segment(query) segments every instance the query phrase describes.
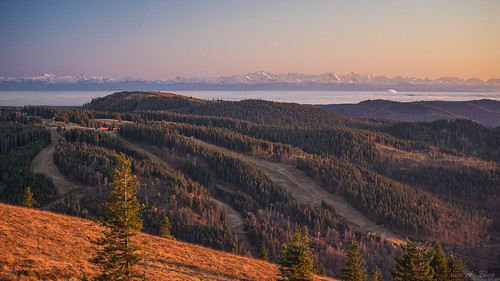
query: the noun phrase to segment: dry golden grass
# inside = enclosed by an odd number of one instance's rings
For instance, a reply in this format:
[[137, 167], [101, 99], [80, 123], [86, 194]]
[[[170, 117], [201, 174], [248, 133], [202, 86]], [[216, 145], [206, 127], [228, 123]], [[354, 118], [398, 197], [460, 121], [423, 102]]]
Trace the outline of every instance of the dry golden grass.
[[[98, 269], [87, 260], [95, 254], [96, 248], [88, 239], [98, 237], [102, 230], [100, 226], [91, 221], [53, 213], [0, 204], [0, 280], [77, 280], [84, 276], [88, 277], [94, 275]], [[168, 240], [154, 236], [142, 234], [137, 237], [138, 242], [149, 241], [146, 256], [146, 275], [151, 280], [275, 280], [277, 272], [276, 265], [256, 260], [181, 242]], [[327, 278], [316, 278], [316, 280], [334, 280]]]

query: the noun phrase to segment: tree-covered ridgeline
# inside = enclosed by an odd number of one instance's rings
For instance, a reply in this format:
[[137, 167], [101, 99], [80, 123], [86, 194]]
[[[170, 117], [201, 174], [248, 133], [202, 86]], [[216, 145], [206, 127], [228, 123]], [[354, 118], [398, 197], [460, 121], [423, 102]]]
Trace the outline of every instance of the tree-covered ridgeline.
[[[124, 137], [149, 144], [157, 145], [160, 148], [169, 147], [176, 147], [176, 153], [190, 154], [193, 157], [200, 157], [199, 161], [204, 161], [207, 167], [211, 168], [217, 178], [222, 180], [238, 188], [236, 191], [230, 188], [225, 188], [220, 186], [215, 189], [216, 193], [226, 201], [231, 202], [232, 206], [241, 212], [255, 212], [259, 209], [265, 209], [272, 204], [277, 205], [291, 202], [295, 202], [289, 194], [275, 184], [266, 176], [252, 165], [238, 158], [223, 153], [203, 145], [198, 144], [193, 140], [168, 130], [164, 127], [127, 125], [120, 130], [120, 135]], [[238, 200], [239, 196], [244, 199]]]
[[486, 242], [488, 238], [487, 231], [493, 221], [481, 213], [472, 209], [446, 202], [427, 192], [405, 185], [364, 168], [354, 166], [340, 159], [330, 156], [329, 158], [317, 157], [297, 158], [297, 167], [304, 170], [312, 177], [318, 177], [329, 191], [339, 193], [354, 206], [378, 223], [412, 237], [421, 239], [438, 240], [452, 244], [460, 244], [465, 242], [475, 244]]
[[104, 199], [108, 181], [111, 177], [111, 171], [109, 167], [116, 165], [114, 156], [116, 152], [124, 152], [131, 160], [132, 172], [139, 177], [141, 184], [138, 188], [138, 199], [146, 206], [142, 211], [145, 232], [158, 235], [162, 222], [167, 216], [172, 224], [171, 234], [178, 239], [240, 254], [246, 253], [244, 247], [228, 227], [224, 211], [212, 199], [208, 191], [200, 184], [184, 177], [182, 173], [175, 171], [163, 164], [152, 161], [145, 156], [127, 147], [117, 138], [102, 132], [82, 129], [74, 129], [66, 131], [62, 131], [63, 138], [59, 141], [54, 154], [54, 160], [59, 169], [72, 180], [90, 186], [92, 192], [77, 200], [73, 199], [55, 206], [56, 210], [82, 216], [98, 216], [102, 210], [94, 203], [93, 197]]
[[[300, 105], [259, 101], [230, 102], [216, 101], [205, 101], [176, 97], [172, 102], [153, 99], [149, 102], [128, 101], [115, 108], [108, 107], [114, 103], [121, 103], [119, 99], [95, 109], [100, 111], [76, 109], [54, 109], [39, 107], [24, 108], [20, 111], [12, 110], [8, 115], [24, 114], [28, 111], [46, 119], [54, 117], [57, 121], [70, 122], [94, 128], [104, 126], [96, 118], [106, 118], [138, 122], [142, 125], [147, 121], [174, 122], [161, 125], [168, 129], [168, 137], [158, 132], [143, 130], [144, 134], [156, 134], [154, 143], [146, 137], [140, 142], [164, 147], [160, 152], [168, 155], [174, 147], [176, 157], [171, 158], [170, 165], [203, 186], [209, 195], [226, 202], [233, 201], [236, 209], [248, 211], [243, 215], [248, 233], [256, 249], [266, 248], [272, 260], [279, 255], [280, 244], [291, 238], [291, 233], [301, 231], [311, 233], [311, 243], [315, 245], [314, 260], [327, 265], [329, 274], [336, 274], [346, 253], [345, 240], [362, 241], [364, 235], [352, 234], [337, 221], [334, 228], [322, 228], [320, 223], [309, 223], [305, 226], [289, 216], [287, 204], [274, 204], [270, 213], [271, 205], [263, 206], [265, 195], [258, 196], [258, 201], [248, 194], [249, 188], [242, 192], [235, 180], [239, 177], [224, 172], [224, 168], [214, 169], [213, 164], [199, 155], [200, 148], [196, 147], [190, 152], [178, 143], [189, 142], [190, 136], [236, 151], [262, 156], [278, 160], [300, 155], [299, 161], [317, 159], [321, 162], [334, 163], [333, 173], [316, 165], [301, 166], [311, 175], [324, 183], [324, 187], [332, 192], [339, 192], [355, 206], [374, 219], [400, 233], [409, 232], [424, 239], [448, 240], [460, 247], [464, 240], [469, 245], [477, 245], [487, 240], [484, 234], [490, 232], [489, 219], [473, 208], [441, 200], [434, 195], [474, 205], [480, 204], [491, 209], [483, 211], [490, 214], [496, 204], [495, 190], [496, 178], [495, 170], [426, 166], [419, 163], [411, 167], [388, 161], [379, 146], [424, 153], [431, 151], [449, 154], [494, 160], [499, 146], [499, 130], [487, 128], [469, 121], [442, 121], [414, 123], [348, 118], [336, 114], [312, 113]], [[106, 169], [98, 169], [95, 174], [92, 169], [77, 161], [72, 170], [90, 171], [81, 178], [93, 178], [96, 185], [101, 172], [101, 182], [105, 180]], [[369, 239], [360, 244], [360, 252], [384, 253], [383, 244]], [[86, 145], [89, 155], [106, 153], [111, 147], [93, 151], [91, 140], [79, 141], [72, 138], [69, 144], [78, 146], [74, 153]], [[368, 264], [380, 265], [383, 276], [387, 278], [389, 259], [368, 257]], [[89, 203], [69, 198], [65, 203], [77, 213]], [[166, 215], [175, 224], [165, 210], [157, 208], [159, 214], [152, 225], [159, 226]], [[180, 218], [196, 221], [197, 217], [186, 211]], [[232, 162], [213, 156], [212, 160], [227, 164]], [[315, 241], [317, 227], [321, 229], [319, 240]], [[393, 199], [399, 202], [396, 206], [389, 202]], [[431, 193], [420, 192], [415, 188], [421, 188]], [[409, 196], [417, 196], [419, 200], [408, 199]], [[278, 228], [294, 229], [280, 232]], [[380, 168], [381, 161], [387, 166]], [[109, 109], [122, 111], [112, 113]], [[243, 181], [254, 179], [242, 177]], [[457, 211], [458, 217], [450, 215]], [[471, 234], [464, 234], [468, 228]], [[312, 120], [319, 117], [323, 120]]]
[[[371, 131], [375, 133], [377, 141], [403, 148], [412, 148], [425, 147], [430, 144], [452, 153], [465, 153], [473, 155], [478, 155], [486, 159], [498, 160], [500, 153], [500, 130], [486, 127], [468, 120], [457, 120], [453, 121], [441, 120], [430, 122], [419, 122], [415, 123], [390, 121], [378, 119], [369, 119], [353, 118], [334, 113], [296, 104], [272, 102], [259, 100], [247, 100], [239, 102], [215, 101], [206, 101], [176, 97], [156, 97], [151, 93], [142, 94], [148, 96], [145, 100], [151, 98], [151, 102], [146, 102], [142, 99], [138, 100], [120, 98], [124, 93], [118, 93], [110, 97], [97, 99], [84, 107], [100, 111], [73, 109], [53, 109], [46, 107], [27, 107], [22, 110], [33, 115], [81, 124], [96, 127], [92, 123], [93, 118], [112, 118], [120, 120], [138, 121], [145, 120], [170, 121], [209, 126], [221, 126], [235, 130], [248, 129], [248, 124], [253, 124], [257, 126], [268, 125], [282, 127], [299, 127], [313, 129], [349, 128], [364, 131]], [[136, 92], [128, 93], [140, 97], [141, 93]], [[387, 134], [396, 136], [391, 138]]]
[[[376, 142], [393, 146], [400, 149], [418, 149], [427, 148], [431, 145], [436, 146], [444, 152], [457, 154], [462, 153], [470, 155], [478, 155], [488, 160], [497, 160], [500, 155], [500, 130], [485, 127], [472, 121], [458, 119], [453, 121], [441, 120], [430, 122], [419, 122], [415, 123], [403, 122], [380, 122], [380, 120], [367, 122], [363, 119], [345, 119], [341, 121], [335, 117], [322, 116], [323, 121], [309, 122], [304, 113], [309, 111], [300, 105], [288, 104], [259, 101], [242, 101], [240, 105], [234, 106], [241, 109], [246, 108], [249, 112], [230, 113], [232, 104], [238, 102], [230, 102], [226, 113], [219, 113], [214, 110], [192, 110], [185, 112], [186, 109], [175, 111], [179, 113], [188, 113], [192, 115], [176, 115], [175, 113], [151, 112], [142, 111], [138, 112], [145, 120], [167, 120], [175, 122], [195, 123], [207, 126], [218, 126], [226, 122], [223, 126], [245, 134], [251, 129], [258, 130], [268, 127], [274, 128], [278, 127], [285, 128], [289, 127], [298, 128], [332, 130], [336, 128], [341, 128], [355, 134], [361, 134]], [[270, 107], [270, 112], [263, 112], [260, 118], [249, 118], [262, 109], [258, 106]], [[283, 121], [285, 117], [281, 115], [281, 111], [289, 113], [290, 120]], [[263, 138], [271, 141], [292, 144], [283, 140]], [[245, 123], [228, 122], [235, 119], [241, 119]], [[292, 121], [296, 118], [303, 121], [298, 122]], [[296, 146], [305, 145], [302, 141]], [[208, 124], [207, 118], [213, 124]], [[248, 134], [260, 138], [254, 134]], [[316, 112], [313, 116], [320, 114]]]
[[50, 139], [50, 132], [45, 128], [39, 125], [9, 124], [0, 124], [0, 155], [8, 155], [11, 151], [16, 150], [21, 150], [25, 146], [37, 141], [41, 141], [47, 144]]
[[[128, 125], [121, 128], [119, 134], [132, 140], [151, 145], [156, 145], [164, 151], [170, 152], [174, 146], [176, 157], [182, 157], [194, 168], [186, 172], [194, 178], [203, 178], [205, 183], [215, 196], [242, 213], [249, 239], [254, 245], [258, 245], [257, 249], [266, 248], [270, 261], [278, 261], [281, 245], [291, 239], [293, 233], [299, 232], [314, 235], [313, 243], [315, 250], [314, 256], [316, 260], [325, 265], [327, 272], [334, 275], [340, 268], [340, 263], [324, 258], [326, 253], [334, 253], [342, 258], [347, 252], [341, 241], [361, 241], [365, 244], [378, 249], [369, 253], [368, 247], [363, 248], [371, 258], [370, 263], [382, 260], [388, 261], [379, 265], [388, 275], [388, 269], [396, 251], [391, 244], [376, 237], [369, 237], [363, 241], [363, 233], [354, 234], [342, 223], [336, 218], [333, 206], [325, 202], [320, 206], [300, 204], [283, 191], [252, 165], [242, 160], [197, 143], [189, 137], [181, 136], [176, 131], [170, 130], [158, 124], [148, 123], [149, 124]], [[193, 164], [193, 157], [197, 157], [197, 164]], [[212, 177], [204, 177], [199, 175], [215, 175]], [[190, 155], [189, 161], [186, 154]], [[323, 260], [330, 263], [322, 263]]]
[[174, 94], [157, 92], [131, 91], [126, 91], [124, 92], [120, 92], [104, 97], [95, 98], [83, 106], [86, 109], [117, 112], [132, 112], [138, 110], [168, 110], [184, 108], [200, 103], [210, 102], [190, 98]]
[[259, 124], [268, 124], [281, 125], [319, 127], [332, 126], [349, 122], [372, 123], [369, 121], [362, 121], [339, 114], [324, 110], [320, 110], [298, 104], [260, 100], [245, 100], [237, 102], [217, 100], [208, 100], [194, 99], [171, 94], [147, 92], [120, 92], [106, 97], [94, 99], [83, 107], [89, 109], [103, 111], [130, 113], [143, 110], [166, 111], [172, 111], [177, 113], [210, 116], [226, 117], [250, 121]]
[[[298, 130], [301, 134], [309, 136], [316, 133], [311, 131], [318, 130], [320, 135], [330, 138], [339, 138], [343, 136], [348, 137], [352, 134], [356, 137], [366, 138], [377, 143], [394, 146], [399, 149], [418, 149], [427, 148], [428, 144], [422, 141], [400, 139], [386, 133], [382, 133], [373, 129], [379, 127], [365, 125], [363, 126], [355, 126], [357, 123], [352, 124], [348, 122], [342, 125], [328, 126], [302, 126], [284, 125], [277, 122], [269, 122], [272, 124], [261, 124], [249, 121], [245, 119], [237, 119], [230, 117], [222, 117], [218, 115], [208, 116], [196, 113], [194, 114], [184, 114], [167, 111], [161, 111], [141, 110], [134, 112], [134, 120], [155, 121], [163, 121], [179, 123], [183, 123], [211, 128], [212, 127], [224, 128], [246, 135], [270, 141], [293, 144], [291, 140]], [[305, 145], [296, 139], [294, 143], [301, 143], [297, 147]], [[308, 138], [301, 137], [301, 141], [308, 140]], [[274, 130], [279, 130], [279, 133], [275, 133]], [[313, 137], [317, 139], [318, 135]], [[268, 116], [271, 120], [273, 118]]]
[[27, 114], [23, 112], [17, 108], [5, 107], [0, 107], [0, 123], [3, 124], [22, 124], [26, 125], [41, 124], [43, 120], [40, 116], [35, 115]]
[[148, 122], [142, 123], [146, 126], [161, 128], [166, 130], [173, 131], [184, 136], [193, 137], [220, 146], [227, 148], [234, 151], [256, 155], [283, 155], [292, 156], [299, 155], [303, 152], [291, 145], [268, 141], [244, 134], [222, 127], [193, 125], [185, 123], [164, 122], [160, 122]]
[[140, 117], [136, 114], [101, 111], [86, 110], [78, 108], [74, 109], [66, 108], [57, 108], [45, 106], [26, 106], [18, 110], [30, 116], [34, 116], [45, 119], [53, 119], [65, 123], [74, 123], [85, 127], [96, 128], [104, 125], [100, 122], [96, 121], [96, 119], [103, 118], [122, 120], [141, 121]]
[[[367, 161], [371, 162], [381, 158], [374, 143], [382, 143], [395, 146], [402, 149], [419, 148], [427, 147], [423, 143], [412, 141], [399, 140], [389, 135], [360, 129], [336, 126], [329, 128], [312, 128], [272, 125], [260, 125], [246, 121], [237, 120], [230, 118], [185, 115], [166, 112], [143, 111], [138, 113], [144, 120], [164, 120], [168, 122], [161, 125], [176, 130], [186, 136], [192, 135], [209, 142], [242, 152], [253, 152], [258, 153], [271, 147], [269, 141], [275, 146], [274, 151], [283, 154], [291, 155], [298, 153], [298, 148], [308, 153], [315, 154], [331, 154], [354, 161], [361, 162]], [[252, 151], [248, 146], [254, 147]]]
[[[406, 233], [413, 237], [417, 237], [422, 239], [439, 240], [447, 243], [459, 245], [465, 242], [473, 245], [477, 245], [488, 241], [488, 234], [492, 221], [481, 213], [476, 210], [446, 202], [430, 194], [399, 183], [360, 166], [351, 164], [345, 159], [339, 159], [334, 156], [309, 156], [303, 159], [329, 159], [325, 162], [333, 161], [337, 167], [333, 171], [324, 170], [320, 176], [330, 191], [341, 191], [346, 199], [377, 222], [385, 225], [401, 233]], [[318, 168], [311, 165], [305, 170], [314, 171], [311, 175], [318, 174]], [[240, 197], [237, 201], [245, 197], [245, 193], [240, 193]], [[172, 146], [175, 142], [164, 142]], [[169, 132], [170, 138], [176, 135]], [[148, 135], [148, 133], [137, 133], [141, 135]]]
[[[443, 152], [455, 154], [465, 153], [471, 155], [479, 155], [486, 159], [496, 160], [500, 154], [500, 130], [488, 128], [474, 122], [465, 120], [424, 122], [415, 123], [401, 122], [376, 122], [350, 118], [337, 122], [342, 119], [338, 116], [325, 116], [322, 122], [281, 122], [285, 117], [273, 112], [266, 112], [262, 120], [245, 116], [261, 110], [262, 103], [274, 110], [274, 106], [285, 112], [290, 112], [290, 116], [297, 116], [304, 117], [310, 108], [298, 105], [260, 101], [243, 101], [237, 107], [251, 112], [232, 114], [225, 114], [203, 110], [204, 106], [211, 107], [215, 104], [233, 107], [233, 102], [206, 102], [197, 102], [196, 108], [202, 107], [202, 110], [185, 112], [183, 110], [163, 111], [144, 110], [118, 112], [55, 108], [35, 106], [24, 107], [21, 111], [48, 119], [54, 117], [56, 121], [70, 122], [75, 123], [88, 127], [97, 127], [103, 125], [94, 120], [98, 118], [107, 118], [137, 122], [145, 120], [156, 121], [166, 121], [213, 127], [221, 127], [250, 136], [269, 141], [292, 145], [302, 148], [311, 153], [332, 153], [339, 156], [357, 157], [353, 160], [371, 160], [378, 154], [373, 148], [373, 142], [393, 146], [399, 149], [425, 149], [432, 145], [436, 146]], [[362, 141], [363, 145], [359, 145], [349, 139], [353, 137]], [[275, 134], [276, 129], [281, 133]], [[339, 151], [340, 147], [346, 151]]]

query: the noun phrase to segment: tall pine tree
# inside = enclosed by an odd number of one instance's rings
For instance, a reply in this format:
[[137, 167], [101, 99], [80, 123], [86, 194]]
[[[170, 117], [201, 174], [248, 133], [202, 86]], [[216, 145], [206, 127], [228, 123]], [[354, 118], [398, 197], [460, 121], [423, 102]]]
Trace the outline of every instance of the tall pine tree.
[[445, 254], [442, 249], [439, 242], [436, 242], [436, 243], [432, 252], [431, 253], [431, 259], [430, 264], [434, 271], [434, 275], [433, 280], [439, 280], [437, 281], [446, 280], [449, 274], [449, 270]]
[[279, 269], [281, 278], [277, 279], [280, 281], [312, 281], [313, 277], [312, 273], [313, 267], [313, 261], [310, 256], [311, 252], [309, 245], [309, 241], [307, 236], [301, 237], [300, 233], [295, 233], [291, 241], [287, 244], [283, 245], [282, 257], [279, 261]]
[[98, 280], [140, 280], [143, 276], [135, 266], [141, 261], [141, 256], [139, 250], [142, 248], [132, 242], [132, 237], [138, 234], [143, 227], [142, 220], [139, 215], [139, 211], [140, 207], [137, 201], [136, 194], [137, 181], [132, 178], [131, 171], [131, 163], [122, 152], [121, 154], [116, 156], [117, 165], [112, 174], [112, 192], [107, 201], [101, 221], [106, 228], [103, 233], [104, 237], [94, 242], [102, 247], [91, 261], [96, 264], [101, 268], [101, 273], [93, 279]]
[[341, 276], [342, 280], [349, 281], [365, 281], [367, 277], [366, 270], [364, 264], [364, 260], [362, 256], [359, 251], [359, 246], [357, 243], [353, 243], [350, 250], [348, 251], [346, 261], [344, 266], [341, 270]]
[[426, 243], [410, 241], [407, 237], [407, 244], [402, 246], [403, 252], [401, 258], [395, 261], [396, 268], [390, 271], [394, 281], [428, 281], [433, 280], [434, 273], [432, 268], [430, 265], [431, 260], [429, 256], [429, 245]]
[[466, 280], [465, 277], [465, 266], [464, 262], [460, 259], [456, 259], [452, 253], [449, 253], [449, 257], [447, 263], [449, 271], [448, 272], [447, 280], [452, 281], [461, 281]]

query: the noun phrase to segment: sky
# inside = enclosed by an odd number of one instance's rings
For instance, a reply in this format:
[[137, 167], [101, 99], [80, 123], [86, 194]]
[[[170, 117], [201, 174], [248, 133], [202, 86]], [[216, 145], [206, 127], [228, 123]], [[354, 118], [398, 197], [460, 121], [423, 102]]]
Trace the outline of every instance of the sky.
[[176, 77], [209, 77], [237, 75], [261, 70], [276, 73], [297, 72], [311, 74], [334, 72], [342, 74], [352, 72], [392, 77], [399, 76], [435, 79], [441, 77], [477, 78], [485, 80], [500, 77], [500, 0], [436, 0], [408, 1], [402, 0], [302, 1], [288, 0], [246, 1], [190, 0], [168, 1], [130, 0], [112, 1], [0, 0], [0, 76], [36, 76], [45, 73], [60, 75], [86, 74], [113, 77], [129, 77], [149, 79], [172, 79]]

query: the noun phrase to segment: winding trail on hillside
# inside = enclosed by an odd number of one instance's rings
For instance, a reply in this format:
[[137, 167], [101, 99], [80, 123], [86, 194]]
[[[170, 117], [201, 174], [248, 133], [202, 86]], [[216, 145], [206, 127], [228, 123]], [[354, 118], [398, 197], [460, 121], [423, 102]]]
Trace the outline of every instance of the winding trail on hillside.
[[334, 205], [336, 213], [347, 221], [351, 225], [376, 234], [398, 244], [405, 243], [404, 238], [381, 225], [377, 225], [371, 220], [352, 206], [338, 195], [332, 194], [319, 185], [316, 181], [312, 179], [304, 172], [300, 170], [293, 165], [290, 165], [268, 161], [255, 156], [251, 156], [239, 153], [195, 139], [197, 143], [205, 145], [217, 150], [227, 153], [249, 162], [266, 174], [271, 180], [283, 188], [289, 191], [294, 198], [300, 202], [307, 203], [312, 203], [318, 205], [324, 200]]
[[[383, 236], [395, 243], [404, 243], [403, 237], [393, 232], [381, 225], [377, 225], [372, 221], [349, 204], [340, 197], [327, 191], [303, 172], [292, 165], [268, 161], [255, 156], [245, 155], [195, 139], [197, 143], [201, 144], [234, 156], [249, 162], [266, 174], [272, 181], [289, 191], [294, 198], [303, 203], [312, 203], [318, 205], [324, 200], [334, 205], [337, 214], [342, 217], [351, 225]], [[50, 120], [46, 120], [45, 123], [49, 128], [51, 133], [51, 143], [41, 151], [32, 161], [31, 166], [34, 172], [42, 173], [51, 177], [60, 197], [63, 198], [72, 192], [85, 187], [84, 185], [77, 184], [68, 180], [58, 169], [53, 160], [53, 155], [59, 136], [56, 128], [56, 124]], [[240, 213], [230, 206], [220, 201], [214, 199], [222, 208], [226, 210], [228, 224], [239, 240], [243, 242], [248, 248], [250, 245], [247, 234], [243, 228], [243, 220]], [[118, 138], [131, 148], [147, 155], [153, 161], [159, 163], [167, 163], [149, 149], [120, 137], [110, 131], [109, 134]], [[73, 127], [65, 124], [63, 126]], [[53, 201], [50, 205], [54, 205]]]
[[55, 164], [53, 160], [53, 154], [56, 146], [59, 139], [59, 135], [56, 128], [54, 123], [50, 120], [45, 120], [44, 122], [47, 127], [48, 125], [51, 135], [51, 142], [35, 156], [30, 165], [31, 169], [36, 173], [41, 173], [49, 176], [54, 184], [58, 194], [61, 199], [73, 191], [80, 188], [84, 188], [86, 186], [69, 181], [66, 176], [61, 173], [58, 168]]
[[243, 219], [240, 213], [230, 206], [218, 200], [212, 199], [217, 202], [223, 210], [226, 210], [227, 222], [229, 226], [237, 237], [239, 241], [242, 241], [248, 250], [253, 249], [253, 248], [248, 238], [247, 233], [244, 229]]
[[[31, 169], [35, 172], [44, 174], [51, 177], [60, 198], [43, 206], [43, 209], [47, 209], [53, 206], [65, 198], [74, 191], [85, 188], [86, 186], [72, 182], [64, 175], [58, 169], [53, 160], [53, 154], [59, 138], [59, 134], [56, 129], [58, 125], [68, 128], [92, 129], [73, 124], [67, 124], [60, 122], [55, 122], [52, 120], [44, 120], [44, 124], [49, 128], [51, 135], [51, 142], [35, 156], [30, 165]], [[213, 199], [222, 209], [226, 211], [228, 225], [238, 238], [241, 241], [247, 246], [247, 249], [251, 249], [247, 234], [243, 227], [243, 220], [240, 213], [230, 206], [220, 201]], [[118, 136], [112, 131], [105, 131], [103, 132], [118, 138], [126, 145], [131, 148], [148, 156], [153, 161], [162, 164], [167, 163], [155, 154], [139, 145], [124, 139]]]
[[[248, 238], [247, 233], [244, 229], [243, 224], [243, 220], [241, 214], [236, 210], [230, 206], [214, 198], [211, 198], [224, 210], [226, 210], [227, 222], [229, 227], [234, 233], [238, 238], [238, 240], [243, 242], [248, 250], [253, 249], [251, 244]], [[122, 141], [129, 147], [148, 156], [151, 160], [160, 164], [169, 164], [162, 159], [151, 149], [129, 141], [114, 134], [113, 135], [118, 138]]]

